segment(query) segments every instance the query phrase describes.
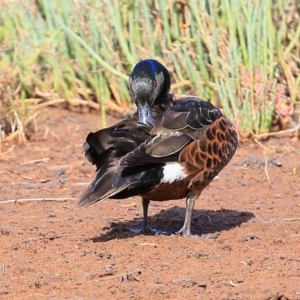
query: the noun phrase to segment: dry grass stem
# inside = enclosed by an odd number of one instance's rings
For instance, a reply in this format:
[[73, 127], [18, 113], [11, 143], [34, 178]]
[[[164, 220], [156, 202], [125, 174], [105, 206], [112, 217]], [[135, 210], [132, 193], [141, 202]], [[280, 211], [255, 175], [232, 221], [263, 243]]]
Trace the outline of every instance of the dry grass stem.
[[262, 146], [263, 151], [264, 161], [264, 170], [268, 183], [268, 184], [271, 189], [271, 184], [269, 175], [268, 170], [268, 165], [269, 153], [269, 149], [266, 147], [259, 141], [255, 138], [254, 140], [256, 144], [257, 143], [261, 148]]
[[22, 165], [33, 164], [35, 163], [46, 162], [52, 159], [48, 157], [45, 158], [37, 159], [35, 160], [27, 161], [20, 163]]
[[253, 135], [253, 136], [256, 140], [265, 139], [269, 137], [281, 136], [288, 135], [292, 133], [295, 133], [300, 131], [300, 119], [299, 117], [299, 121], [297, 125], [293, 128], [285, 130], [277, 131], [278, 132], [273, 132], [258, 134]]
[[[0, 161], [3, 160], [3, 161], [12, 159], [14, 157], [13, 152], [13, 148], [14, 150], [15, 145], [12, 145], [9, 149], [3, 152], [0, 151]], [[6, 171], [1, 171], [4, 172]], [[1, 141], [0, 144], [1, 145]], [[1, 147], [0, 148], [1, 150]]]
[[22, 198], [18, 199], [13, 199], [0, 201], [0, 204], [16, 203], [23, 202], [37, 202], [41, 201], [50, 202], [63, 202], [69, 200], [74, 200], [71, 198]]

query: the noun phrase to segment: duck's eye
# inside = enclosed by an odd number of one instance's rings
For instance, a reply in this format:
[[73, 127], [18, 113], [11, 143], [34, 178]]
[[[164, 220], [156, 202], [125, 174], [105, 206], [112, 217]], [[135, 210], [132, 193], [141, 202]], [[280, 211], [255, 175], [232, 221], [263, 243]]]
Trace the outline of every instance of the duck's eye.
[[152, 86], [154, 89], [157, 85], [157, 84], [156, 80], [153, 80], [152, 82]]

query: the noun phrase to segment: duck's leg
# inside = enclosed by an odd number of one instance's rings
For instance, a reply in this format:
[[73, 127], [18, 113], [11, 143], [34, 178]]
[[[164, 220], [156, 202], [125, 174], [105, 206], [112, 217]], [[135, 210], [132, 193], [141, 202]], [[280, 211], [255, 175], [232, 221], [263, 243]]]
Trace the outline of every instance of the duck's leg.
[[131, 229], [132, 232], [139, 234], [153, 234], [153, 235], [157, 234], [170, 235], [174, 233], [166, 231], [165, 231], [151, 227], [148, 221], [148, 209], [150, 202], [151, 201], [144, 198], [142, 198], [143, 212], [143, 217], [142, 228], [139, 230]]
[[148, 209], [150, 202], [151, 201], [144, 198], [142, 198], [143, 214], [143, 218], [142, 227], [140, 231], [140, 233], [149, 233], [154, 234], [156, 233], [151, 227], [149, 224], [148, 219]]
[[191, 236], [191, 226], [192, 214], [195, 203], [196, 198], [197, 200], [198, 195], [196, 196], [188, 196], [186, 200], [186, 211], [184, 224], [183, 227], [175, 234], [180, 234], [183, 236]]
[[156, 231], [153, 230], [149, 224], [148, 219], [148, 209], [150, 202], [151, 201], [144, 198], [142, 198], [143, 213], [143, 217], [142, 228], [138, 230], [132, 229], [130, 230], [133, 232], [139, 234], [156, 234]]

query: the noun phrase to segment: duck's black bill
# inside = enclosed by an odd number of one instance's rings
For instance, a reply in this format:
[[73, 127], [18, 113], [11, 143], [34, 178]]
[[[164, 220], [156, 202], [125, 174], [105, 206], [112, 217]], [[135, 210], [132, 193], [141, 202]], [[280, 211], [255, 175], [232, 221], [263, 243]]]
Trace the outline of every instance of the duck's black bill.
[[138, 124], [145, 125], [152, 125], [153, 123], [153, 119], [152, 110], [148, 103], [146, 102], [144, 105], [140, 104], [138, 106]]

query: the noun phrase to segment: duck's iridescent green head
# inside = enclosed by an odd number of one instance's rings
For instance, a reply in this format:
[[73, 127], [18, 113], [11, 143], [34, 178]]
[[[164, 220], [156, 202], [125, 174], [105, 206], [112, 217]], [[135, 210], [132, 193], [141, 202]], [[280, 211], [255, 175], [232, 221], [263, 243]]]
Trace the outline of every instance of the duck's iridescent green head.
[[152, 59], [147, 59], [139, 62], [134, 68], [129, 78], [129, 87], [131, 96], [136, 105], [137, 105], [139, 118], [138, 123], [143, 124], [153, 124], [152, 109], [154, 104], [159, 102], [159, 100], [167, 98], [170, 88], [171, 80], [170, 75], [167, 69], [161, 64], [157, 61]]

